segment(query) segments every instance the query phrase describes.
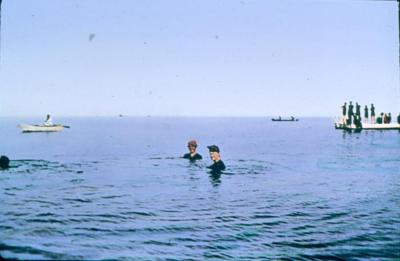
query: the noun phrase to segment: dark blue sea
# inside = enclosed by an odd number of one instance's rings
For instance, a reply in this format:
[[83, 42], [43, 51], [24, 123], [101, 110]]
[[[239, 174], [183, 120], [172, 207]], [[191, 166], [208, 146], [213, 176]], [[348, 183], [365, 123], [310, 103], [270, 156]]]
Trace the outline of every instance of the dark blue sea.
[[[400, 260], [400, 133], [396, 131], [363, 131], [359, 133], [349, 133], [333, 129], [333, 118], [301, 118], [299, 122], [273, 122], [268, 118], [192, 118], [122, 117], [94, 118], [56, 118], [52, 120], [72, 127], [57, 133], [21, 133], [16, 125], [20, 123], [39, 123], [44, 119], [0, 118], [0, 154], [6, 154], [12, 161], [10, 170], [0, 170], [0, 257], [13, 259], [59, 259], [178, 260]], [[228, 170], [220, 175], [210, 174], [205, 167], [211, 164], [206, 145], [217, 144]], [[188, 151], [186, 146], [189, 139], [197, 139], [203, 160], [195, 163], [179, 158]]]

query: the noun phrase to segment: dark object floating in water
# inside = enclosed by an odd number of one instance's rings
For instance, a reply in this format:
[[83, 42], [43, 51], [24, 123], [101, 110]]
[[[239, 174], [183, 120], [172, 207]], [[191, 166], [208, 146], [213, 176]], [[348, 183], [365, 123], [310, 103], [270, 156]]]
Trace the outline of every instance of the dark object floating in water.
[[279, 116], [278, 118], [272, 118], [272, 121], [286, 121], [284, 122], [289, 121], [299, 121], [299, 119], [293, 117], [293, 116], [289, 118], [283, 118]]
[[5, 169], [9, 168], [9, 163], [10, 161], [8, 157], [3, 155], [0, 158], [0, 169]]

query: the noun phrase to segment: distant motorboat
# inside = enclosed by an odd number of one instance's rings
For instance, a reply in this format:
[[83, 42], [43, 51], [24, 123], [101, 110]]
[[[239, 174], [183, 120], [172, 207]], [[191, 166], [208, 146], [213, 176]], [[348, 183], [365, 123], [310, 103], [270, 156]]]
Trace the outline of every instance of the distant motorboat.
[[68, 126], [60, 125], [59, 124], [46, 126], [47, 125], [33, 125], [25, 124], [21, 124], [17, 126], [23, 131], [21, 132], [57, 132], [62, 130], [65, 128], [69, 128]]
[[282, 121], [286, 121], [285, 122], [289, 121], [291, 122], [295, 121], [299, 121], [299, 119], [293, 117], [287, 118], [277, 117], [279, 118], [272, 118], [272, 121], [280, 121], [278, 122]]

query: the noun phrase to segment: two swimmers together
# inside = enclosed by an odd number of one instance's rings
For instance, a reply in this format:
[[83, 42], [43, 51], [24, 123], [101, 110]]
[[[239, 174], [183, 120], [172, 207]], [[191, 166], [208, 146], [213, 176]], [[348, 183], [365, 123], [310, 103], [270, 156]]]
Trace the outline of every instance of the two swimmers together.
[[[210, 168], [212, 172], [219, 172], [225, 170], [225, 165], [221, 159], [219, 147], [215, 145], [209, 145], [211, 146], [207, 146], [207, 147], [209, 151], [210, 157], [213, 162], [214, 163], [206, 168]], [[191, 161], [201, 160], [203, 158], [200, 154], [196, 152], [197, 148], [197, 142], [194, 140], [192, 140], [188, 142], [188, 146], [189, 152], [182, 157]]]
[[[221, 159], [219, 147], [215, 145], [209, 145], [211, 146], [207, 146], [211, 160], [213, 161], [213, 164], [207, 167], [207, 168], [211, 169], [211, 171], [215, 172], [219, 172], [225, 170], [225, 165]], [[188, 144], [189, 153], [186, 154], [182, 157], [191, 161], [201, 160], [202, 156], [198, 153], [196, 152], [197, 148], [197, 142], [194, 140], [190, 140]], [[5, 169], [9, 168], [9, 163], [10, 161], [8, 157], [4, 155], [0, 157], [0, 169]]]

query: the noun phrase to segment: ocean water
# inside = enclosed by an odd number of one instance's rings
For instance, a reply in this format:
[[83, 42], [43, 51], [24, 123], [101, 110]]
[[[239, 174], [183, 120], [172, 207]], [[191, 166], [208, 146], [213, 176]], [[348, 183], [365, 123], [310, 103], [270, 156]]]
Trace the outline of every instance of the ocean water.
[[[15, 127], [19, 123], [38, 123], [41, 119], [0, 118], [0, 153], [10, 156], [12, 168], [0, 171], [0, 255], [4, 258], [31, 259], [75, 259], [192, 260], [217, 259], [255, 260], [400, 260], [400, 133], [396, 131], [364, 131], [360, 133], [350, 133], [333, 129], [333, 120], [328, 118], [306, 118], [296, 122], [272, 122], [267, 118], [153, 118], [116, 117], [112, 118], [72, 118], [54, 119], [72, 127], [58, 133], [22, 133]], [[205, 167], [211, 164], [206, 145], [218, 144], [227, 169], [222, 175], [210, 175]], [[195, 138], [199, 144], [198, 152], [205, 158], [201, 161], [192, 163], [178, 157], [187, 152], [186, 141]]]

